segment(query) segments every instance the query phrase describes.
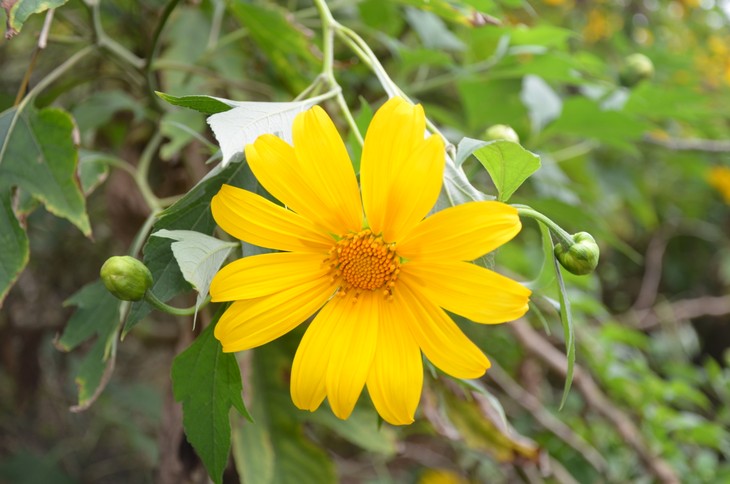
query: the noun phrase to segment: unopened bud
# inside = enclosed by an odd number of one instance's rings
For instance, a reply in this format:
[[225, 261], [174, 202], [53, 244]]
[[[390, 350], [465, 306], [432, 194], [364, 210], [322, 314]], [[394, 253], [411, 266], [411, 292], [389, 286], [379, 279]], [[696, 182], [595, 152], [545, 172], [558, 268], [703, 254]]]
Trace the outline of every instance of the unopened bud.
[[650, 58], [640, 53], [635, 53], [625, 57], [624, 65], [620, 72], [619, 79], [622, 85], [628, 87], [632, 87], [644, 80], [651, 79], [654, 75], [654, 65]]
[[105, 286], [113, 295], [119, 299], [127, 301], [138, 301], [144, 298], [146, 291], [153, 285], [153, 280], [152, 275], [149, 270], [142, 262], [135, 258], [130, 256], [113, 256], [108, 259], [101, 268], [100, 273], [101, 278]]
[[562, 242], [555, 245], [554, 250], [554, 254], [562, 266], [571, 273], [577, 275], [584, 275], [589, 274], [595, 270], [599, 260], [600, 250], [593, 237], [588, 232], [579, 232], [571, 236], [573, 244], [566, 248]]
[[491, 126], [487, 128], [484, 134], [484, 138], [486, 141], [499, 140], [503, 140], [510, 141], [515, 143], [519, 143], [519, 137], [512, 127], [506, 125], [500, 124], [496, 124]]

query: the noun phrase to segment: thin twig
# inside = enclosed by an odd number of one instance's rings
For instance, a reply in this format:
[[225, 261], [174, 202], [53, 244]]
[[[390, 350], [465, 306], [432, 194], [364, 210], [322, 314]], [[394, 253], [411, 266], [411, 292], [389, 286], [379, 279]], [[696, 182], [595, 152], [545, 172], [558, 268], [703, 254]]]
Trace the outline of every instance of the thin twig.
[[632, 308], [636, 311], [645, 310], [653, 305], [657, 296], [662, 273], [662, 262], [673, 228], [664, 227], [655, 233], [652, 237], [648, 245], [645, 256], [645, 267], [640, 289]]
[[719, 153], [730, 152], [730, 141], [723, 141], [703, 139], [694, 138], [682, 139], [677, 139], [673, 138], [665, 139], [660, 138], [650, 135], [646, 135], [642, 138], [645, 142], [663, 147], [675, 151], [698, 151]]
[[639, 317], [632, 316], [619, 319], [626, 319], [639, 320], [634, 326], [642, 330], [650, 330], [667, 318], [662, 315], [672, 314], [674, 321], [685, 321], [694, 319], [705, 316], [724, 316], [730, 314], [730, 295], [724, 296], [707, 296], [690, 299], [686, 299], [668, 303], [660, 304], [651, 309], [646, 311]]
[[[651, 473], [661, 482], [667, 484], [678, 484], [680, 481], [672, 467], [663, 459], [651, 451], [645, 442], [639, 430], [630, 417], [623, 412], [613, 404], [584, 369], [575, 364], [573, 386], [581, 392], [587, 405], [596, 412], [613, 424], [619, 434], [630, 447], [635, 450], [641, 460]], [[526, 350], [531, 354], [545, 363], [554, 371], [564, 376], [567, 372], [567, 361], [564, 355], [537, 332], [524, 320], [520, 320], [508, 325]]]
[[493, 360], [492, 365], [487, 374], [512, 400], [529, 412], [538, 423], [558, 437], [575, 450], [600, 473], [604, 473], [608, 466], [601, 454], [580, 436], [564, 423], [555, 417], [551, 412], [547, 410], [537, 398], [523, 388], [514, 380]]

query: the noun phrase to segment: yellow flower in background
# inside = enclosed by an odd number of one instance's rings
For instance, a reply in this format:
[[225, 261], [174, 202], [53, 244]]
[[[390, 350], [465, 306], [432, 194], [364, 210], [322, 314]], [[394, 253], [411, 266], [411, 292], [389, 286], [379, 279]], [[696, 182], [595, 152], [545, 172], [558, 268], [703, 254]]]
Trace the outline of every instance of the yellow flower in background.
[[463, 333], [443, 309], [489, 325], [513, 320], [525, 314], [530, 291], [512, 280], [469, 262], [511, 240], [522, 228], [515, 208], [495, 201], [472, 202], [440, 211], [426, 218], [441, 190], [445, 159], [443, 142], [437, 135], [426, 138], [424, 109], [394, 97], [377, 110], [367, 132], [363, 149], [360, 178], [361, 192], [344, 144], [329, 116], [318, 106], [298, 115], [293, 126], [293, 146], [272, 135], [263, 135], [245, 149], [246, 158], [255, 176], [266, 190], [287, 207], [281, 207], [252, 192], [224, 185], [212, 201], [212, 214], [220, 227], [234, 237], [278, 252], [241, 258], [220, 269], [209, 288], [213, 301], [234, 301], [217, 323], [215, 335], [228, 353], [257, 347], [282, 336], [316, 313], [295, 354], [291, 378], [291, 396], [297, 408], [315, 411], [326, 396], [335, 415], [345, 420], [351, 413], [365, 385], [376, 408], [385, 421], [395, 424], [411, 424], [421, 395], [423, 376], [421, 350], [436, 367], [457, 378], [477, 378], [490, 366], [488, 359]]
[[730, 204], [730, 167], [722, 166], [715, 166], [710, 169], [707, 177], [709, 184], [717, 190], [722, 196], [726, 204]]
[[418, 481], [418, 484], [469, 484], [469, 482], [458, 474], [452, 471], [444, 469], [427, 469], [421, 476]]

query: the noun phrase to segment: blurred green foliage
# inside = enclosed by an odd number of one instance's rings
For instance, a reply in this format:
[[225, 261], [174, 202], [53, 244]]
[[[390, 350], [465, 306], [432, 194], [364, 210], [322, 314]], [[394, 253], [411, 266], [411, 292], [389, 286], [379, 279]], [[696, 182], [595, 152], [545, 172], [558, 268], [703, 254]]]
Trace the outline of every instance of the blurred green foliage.
[[[493, 124], [511, 125], [526, 150], [540, 155], [541, 167], [509, 199], [541, 211], [571, 233], [587, 230], [601, 246], [601, 260], [594, 276], [563, 275], [572, 311], [577, 363], [573, 388], [559, 412], [567, 362], [554, 273], [547, 264], [540, 227], [526, 219], [521, 235], [495, 255], [499, 269], [530, 282], [535, 293], [527, 320], [489, 328], [465, 322], [462, 327], [496, 365], [480, 382], [454, 382], [432, 371], [416, 424], [401, 429], [381, 425], [365, 397], [350, 421], [338, 421], [325, 408], [312, 415], [297, 411], [288, 400], [288, 370], [297, 334], [240, 357], [244, 398], [256, 425], [231, 412], [232, 462], [216, 464], [226, 482], [416, 482], [432, 468], [449, 469], [467, 482], [730, 482], [730, 211], [716, 167], [730, 166], [730, 41], [728, 13], [717, 0], [648, 1], [508, 0], [416, 1], [334, 0], [329, 3], [337, 20], [363, 36], [402, 91], [423, 104], [427, 114], [455, 145], [464, 137], [478, 139]], [[232, 164], [202, 180], [219, 154], [204, 117], [224, 108], [203, 97], [199, 113], [163, 102], [155, 91], [179, 97], [200, 94], [244, 101], [291, 101], [321, 70], [322, 42], [318, 12], [309, 1], [76, 1], [55, 9], [45, 49], [36, 47], [46, 14], [28, 16], [20, 34], [0, 43], [0, 201], [0, 294], [4, 295], [0, 324], [0, 482], [175, 482], [205, 479], [205, 472], [182, 434], [182, 410], [173, 400], [169, 375], [173, 357], [190, 345], [192, 320], [176, 320], [150, 311], [145, 302], [117, 305], [94, 283], [103, 260], [114, 254], [143, 252], [163, 299], [191, 306], [196, 298], [174, 261], [168, 238], [134, 239], [141, 228], [215, 231], [206, 203], [225, 180], [256, 191], [256, 182], [242, 164]], [[386, 96], [376, 78], [343, 44], [336, 43], [335, 75], [361, 126]], [[498, 196], [504, 187], [491, 179], [477, 152], [462, 162], [471, 184], [488, 195]], [[652, 60], [655, 74], [628, 83], [620, 79], [637, 52]], [[58, 338], [72, 312], [61, 309], [63, 300], [78, 307], [75, 324]], [[153, 193], [140, 193], [131, 179], [146, 178]], [[211, 323], [211, 314], [202, 310], [198, 327]], [[116, 340], [123, 320], [125, 341]]]

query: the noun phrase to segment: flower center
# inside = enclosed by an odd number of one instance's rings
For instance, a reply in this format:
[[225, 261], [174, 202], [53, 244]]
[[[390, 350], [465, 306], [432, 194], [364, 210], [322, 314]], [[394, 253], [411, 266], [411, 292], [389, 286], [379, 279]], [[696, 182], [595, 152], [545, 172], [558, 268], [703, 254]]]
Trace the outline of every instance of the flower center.
[[341, 278], [341, 290], [337, 293], [343, 297], [349, 289], [354, 288], [357, 294], [364, 290], [376, 291], [381, 288], [385, 297], [390, 298], [399, 272], [399, 259], [395, 251], [395, 243], [385, 243], [381, 236], [375, 236], [369, 228], [357, 233], [346, 234], [330, 249], [327, 261], [331, 268], [333, 279]]

